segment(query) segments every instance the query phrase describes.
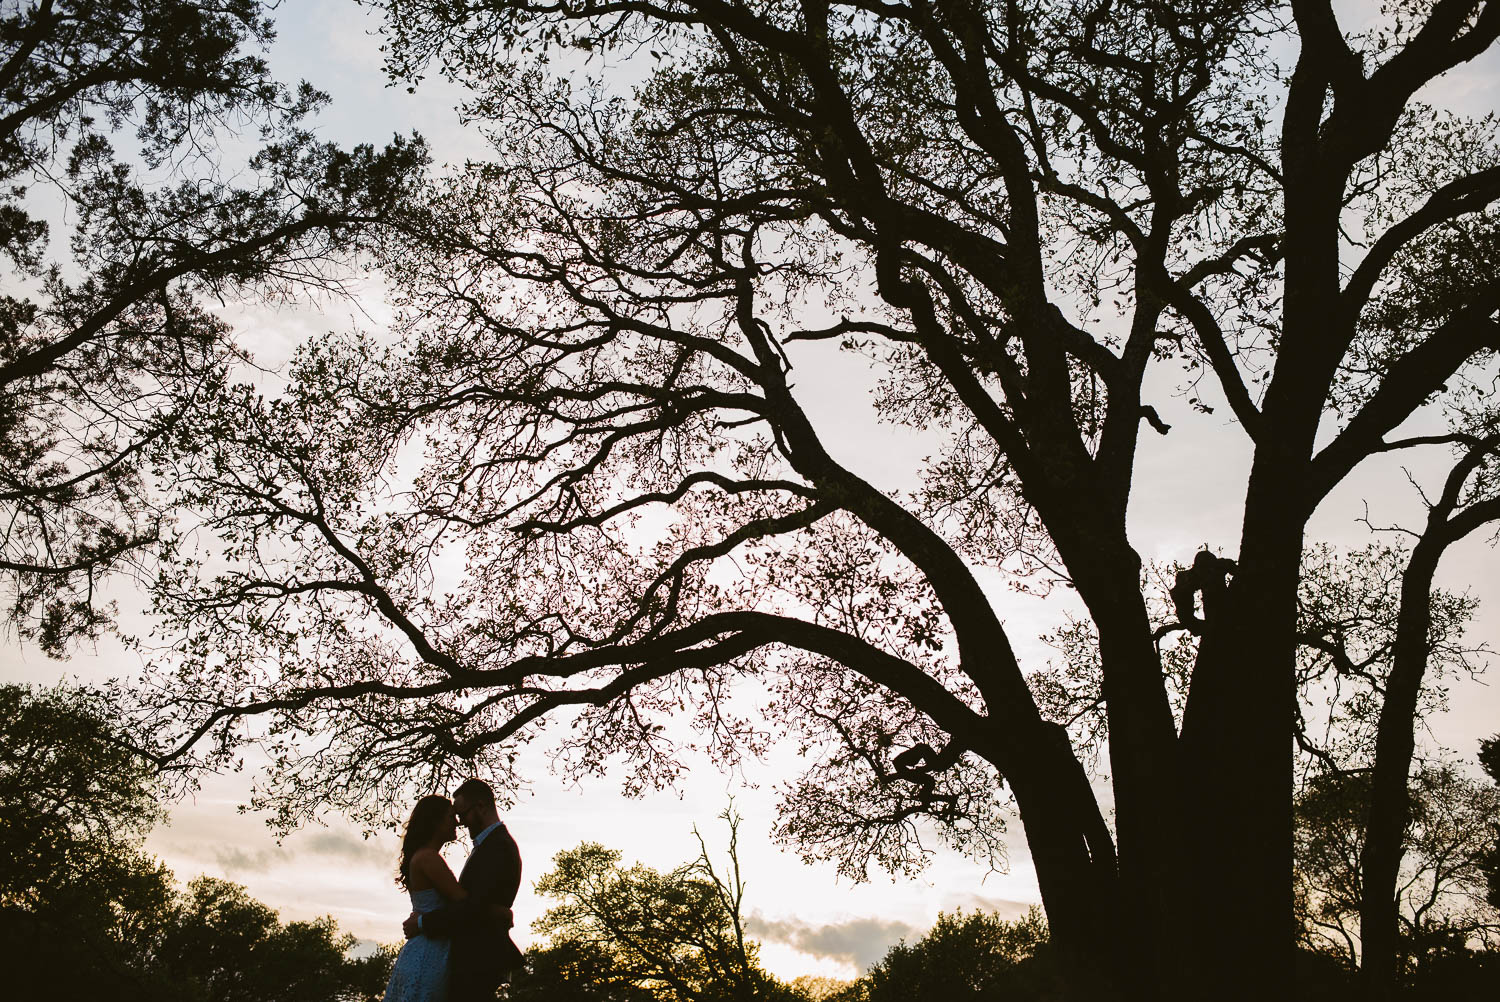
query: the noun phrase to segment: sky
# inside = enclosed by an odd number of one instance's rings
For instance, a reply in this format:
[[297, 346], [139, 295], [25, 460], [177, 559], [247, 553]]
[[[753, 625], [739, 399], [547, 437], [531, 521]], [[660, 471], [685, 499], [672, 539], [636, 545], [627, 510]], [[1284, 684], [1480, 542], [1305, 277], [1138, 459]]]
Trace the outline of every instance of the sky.
[[[721, 857], [728, 832], [717, 817], [731, 801], [741, 814], [741, 865], [748, 884], [746, 902], [767, 968], [787, 978], [806, 973], [852, 978], [899, 939], [919, 936], [942, 911], [982, 908], [1015, 918], [1040, 897], [1018, 822], [1011, 825], [1008, 866], [1001, 873], [938, 848], [923, 875], [893, 879], [876, 872], [864, 885], [837, 878], [831, 864], [809, 865], [769, 842], [777, 783], [797, 772], [789, 749], [729, 776], [699, 762], [678, 791], [631, 800], [619, 795], [619, 776], [565, 786], [537, 762], [535, 783], [506, 816], [525, 858], [526, 876], [517, 905], [517, 941], [529, 942], [528, 923], [549, 905], [529, 887], [557, 852], [589, 839], [622, 851], [625, 860], [668, 870], [698, 855], [695, 823]], [[396, 833], [365, 837], [337, 817], [276, 842], [259, 817], [238, 810], [249, 794], [247, 774], [212, 777], [147, 842], [183, 881], [201, 873], [233, 879], [291, 920], [332, 914], [341, 927], [366, 940], [394, 942], [409, 905], [394, 881]], [[385, 85], [371, 14], [347, 0], [298, 0], [278, 10], [279, 39], [270, 56], [281, 79], [307, 78], [334, 98], [317, 125], [324, 138], [343, 143], [382, 141], [394, 132], [422, 131], [442, 161], [456, 162], [484, 151], [451, 110], [459, 95], [452, 88], [430, 79], [414, 95]], [[1187, 403], [1165, 382], [1153, 388], [1162, 418], [1183, 431], [1144, 437], [1132, 506], [1131, 537], [1147, 560], [1186, 560], [1204, 544], [1233, 552], [1249, 452], [1226, 416], [1220, 426], [1187, 417]], [[808, 345], [792, 357], [799, 385], [819, 387], [805, 402], [823, 437], [854, 470], [889, 491], [902, 489], [929, 448], [920, 436], [874, 424], [869, 398], [872, 377], [856, 362], [822, 346]], [[379, 322], [387, 315], [373, 279], [357, 301], [331, 300], [270, 309], [230, 305], [224, 310], [261, 363], [273, 366], [309, 335]], [[1355, 548], [1368, 542], [1364, 502], [1376, 524], [1411, 518], [1419, 509], [1394, 460], [1362, 468], [1317, 514], [1308, 537]], [[107, 640], [60, 663], [10, 639], [0, 650], [0, 681], [50, 682], [66, 676], [86, 681], [129, 672], [136, 656]], [[1442, 564], [1439, 584], [1472, 592], [1482, 604], [1469, 638], [1500, 649], [1500, 582], [1493, 549], [1474, 539]], [[1477, 682], [1461, 682], [1429, 739], [1472, 759], [1477, 739], [1500, 729], [1500, 689]], [[1039, 636], [1060, 623], [1066, 606], [1005, 593], [995, 578], [993, 592], [1024, 664], [1041, 665], [1049, 655]], [[1438, 103], [1477, 113], [1492, 111], [1500, 72], [1494, 55], [1455, 74], [1431, 97]], [[465, 847], [457, 844], [449, 856], [459, 866]]]

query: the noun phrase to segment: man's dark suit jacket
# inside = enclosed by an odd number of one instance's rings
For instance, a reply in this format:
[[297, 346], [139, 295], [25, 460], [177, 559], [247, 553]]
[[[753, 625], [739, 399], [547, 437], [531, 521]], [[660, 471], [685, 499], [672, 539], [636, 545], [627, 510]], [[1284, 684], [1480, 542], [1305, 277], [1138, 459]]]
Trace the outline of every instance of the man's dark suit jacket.
[[494, 999], [497, 986], [508, 981], [512, 971], [520, 968], [523, 956], [510, 937], [508, 929], [493, 913], [494, 906], [512, 907], [521, 881], [521, 857], [516, 843], [502, 822], [473, 850], [458, 879], [469, 896], [422, 915], [422, 933], [432, 938], [451, 938], [449, 995], [451, 1002], [472, 1002]]

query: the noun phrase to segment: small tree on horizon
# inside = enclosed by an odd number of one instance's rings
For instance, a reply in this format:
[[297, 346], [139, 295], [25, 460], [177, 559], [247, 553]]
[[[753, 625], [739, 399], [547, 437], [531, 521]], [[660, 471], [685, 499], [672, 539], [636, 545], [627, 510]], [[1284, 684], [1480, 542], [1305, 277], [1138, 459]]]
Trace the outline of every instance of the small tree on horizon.
[[1033, 907], [1020, 919], [1006, 920], [986, 912], [940, 914], [932, 928], [911, 944], [898, 943], [856, 983], [857, 998], [870, 1002], [903, 1002], [910, 999], [1024, 1000], [1028, 1002], [1044, 1002], [1063, 998], [1061, 973], [1049, 948], [1048, 928], [1040, 909]]
[[665, 1002], [796, 1002], [801, 996], [760, 967], [757, 944], [745, 937], [742, 909], [744, 888], [738, 857], [739, 817], [730, 807], [722, 816], [729, 828], [728, 869], [722, 873], [712, 862], [706, 841], [699, 834], [700, 857], [665, 874], [640, 864], [622, 868], [620, 852], [589, 841], [555, 855], [553, 869], [534, 884], [537, 893], [561, 901], [533, 922], [533, 931], [550, 937], [547, 943], [528, 952], [528, 976], [518, 983], [511, 996], [520, 999], [661, 1000]]

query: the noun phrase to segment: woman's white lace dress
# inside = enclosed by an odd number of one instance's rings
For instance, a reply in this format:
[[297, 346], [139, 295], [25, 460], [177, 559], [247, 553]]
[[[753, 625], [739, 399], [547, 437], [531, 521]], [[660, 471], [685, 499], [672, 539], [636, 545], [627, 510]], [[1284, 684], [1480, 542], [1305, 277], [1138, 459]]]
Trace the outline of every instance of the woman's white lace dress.
[[[448, 991], [448, 964], [451, 942], [447, 939], [435, 939], [419, 935], [407, 941], [398, 955], [384, 995], [385, 1002], [446, 1002]], [[431, 912], [445, 903], [441, 894], [434, 888], [409, 892], [413, 909], [419, 913]]]

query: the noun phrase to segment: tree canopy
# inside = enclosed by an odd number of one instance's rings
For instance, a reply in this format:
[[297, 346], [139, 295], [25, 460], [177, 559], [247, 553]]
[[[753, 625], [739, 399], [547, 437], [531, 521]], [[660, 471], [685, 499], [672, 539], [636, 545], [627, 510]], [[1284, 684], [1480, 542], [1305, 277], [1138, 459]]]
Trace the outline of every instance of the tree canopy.
[[207, 1002], [329, 1002], [371, 1002], [382, 997], [395, 955], [394, 948], [377, 949], [360, 959], [350, 955], [356, 944], [355, 936], [340, 932], [332, 917], [283, 923], [275, 911], [251, 897], [243, 886], [206, 876], [190, 881], [176, 906], [172, 923], [158, 947], [158, 960], [171, 974], [180, 998], [200, 997]]
[[118, 724], [111, 722], [110, 702], [98, 691], [61, 686], [40, 690], [9, 684], [0, 687], [0, 844], [0, 899], [11, 905], [36, 903], [63, 886], [87, 884], [95, 870], [130, 856], [153, 825], [162, 819], [161, 791], [148, 762], [130, 748]]
[[[196, 441], [195, 411], [245, 353], [212, 308], [227, 297], [284, 296], [309, 287], [327, 289], [340, 283], [339, 261], [358, 249], [370, 226], [388, 216], [426, 157], [422, 144], [398, 139], [387, 147], [346, 150], [315, 140], [304, 120], [327, 98], [305, 82], [291, 87], [272, 79], [261, 51], [275, 35], [261, 0], [42, 0], [7, 5], [0, 15], [0, 248], [6, 291], [0, 300], [0, 565], [13, 586], [9, 618], [54, 655], [108, 623], [109, 608], [99, 593], [100, 578], [111, 568], [133, 564], [161, 539], [167, 510], [156, 489], [163, 460]], [[68, 260], [48, 246], [50, 215], [67, 219]], [[230, 147], [253, 135], [262, 144], [243, 161]]]
[[[1500, 912], [1486, 902], [1485, 857], [1500, 832], [1495, 820], [1500, 814], [1500, 787], [1469, 778], [1451, 766], [1428, 766], [1418, 770], [1412, 781], [1410, 820], [1404, 836], [1400, 879], [1395, 890], [1400, 926], [1397, 969], [1404, 983], [1414, 981], [1434, 955], [1483, 946], [1491, 950], [1500, 927]], [[1369, 773], [1320, 775], [1298, 799], [1297, 878], [1309, 945], [1338, 955], [1351, 970], [1357, 966], [1361, 947], [1359, 918], [1365, 895], [1361, 862], [1370, 793]]]
[[[1329, 0], [854, 2], [391, 0], [386, 7], [389, 70], [408, 82], [438, 71], [470, 88], [466, 112], [494, 154], [431, 185], [380, 251], [400, 312], [394, 337], [354, 334], [307, 346], [278, 400], [228, 386], [205, 412], [205, 443], [172, 468], [180, 498], [225, 545], [227, 569], [186, 559], [165, 567], [155, 598], [175, 646], [149, 698], [167, 762], [210, 765], [232, 760], [252, 718], [275, 759], [264, 790], [289, 824], [317, 810], [396, 803], [412, 778], [479, 770], [518, 788], [516, 748], [566, 720], [548, 743], [565, 776], [591, 773], [621, 755], [632, 791], [672, 782], [687, 745], [732, 764], [783, 737], [803, 749], [808, 771], [785, 791], [780, 837], [851, 872], [921, 865], [923, 823], [960, 849], [995, 853], [1008, 809], [1019, 812], [1069, 990], [1088, 998], [1283, 998], [1294, 972], [1293, 855], [1296, 712], [1310, 682], [1299, 619], [1308, 521], [1350, 475], [1396, 453], [1443, 464], [1404, 570], [1373, 761], [1367, 872], [1395, 884], [1424, 675], [1434, 648], [1433, 575], [1444, 553], [1499, 517], [1496, 414], [1486, 387], [1500, 342], [1500, 152], [1492, 120], [1468, 120], [1428, 103], [1433, 81], [1494, 49], [1500, 6], [1490, 0], [1399, 0], [1366, 27], [1344, 26]], [[1144, 475], [1142, 438], [1204, 429], [1244, 444], [1242, 526], [1171, 571], [1168, 605], [1156, 607], [1128, 515]], [[1049, 712], [988, 587], [993, 579], [1069, 588], [1089, 621], [1111, 790], [1101, 803], [1067, 722]], [[931, 456], [896, 487], [862, 476], [808, 409], [829, 378], [812, 362], [837, 347], [876, 372], [878, 416], [932, 437]], [[1366, 934], [1397, 933], [1391, 897], [1375, 896]], [[1169, 423], [1162, 414], [1178, 387], [1190, 405]], [[1194, 471], [1174, 470], [1166, 485], [1190, 491]]]

